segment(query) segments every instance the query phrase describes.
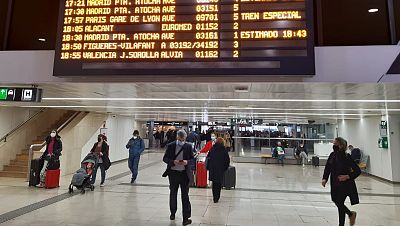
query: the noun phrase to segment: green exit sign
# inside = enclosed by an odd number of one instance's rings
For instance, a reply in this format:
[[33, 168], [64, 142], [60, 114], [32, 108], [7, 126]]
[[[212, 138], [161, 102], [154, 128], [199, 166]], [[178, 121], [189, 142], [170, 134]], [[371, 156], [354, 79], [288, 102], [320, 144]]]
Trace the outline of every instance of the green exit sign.
[[6, 100], [7, 98], [7, 91], [9, 90], [5, 89], [0, 89], [0, 100]]

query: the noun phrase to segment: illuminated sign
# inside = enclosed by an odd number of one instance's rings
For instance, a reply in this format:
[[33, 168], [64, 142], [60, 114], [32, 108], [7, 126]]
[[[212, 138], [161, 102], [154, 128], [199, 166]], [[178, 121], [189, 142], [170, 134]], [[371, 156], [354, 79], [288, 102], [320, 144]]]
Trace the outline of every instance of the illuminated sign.
[[309, 0], [61, 0], [59, 24], [54, 69], [54, 76], [109, 75], [216, 75], [315, 75], [313, 33], [313, 1]]
[[42, 89], [34, 88], [13, 88], [10, 87], [6, 88], [0, 88], [0, 101], [15, 101], [20, 102], [18, 101], [29, 102], [41, 102], [42, 94]]

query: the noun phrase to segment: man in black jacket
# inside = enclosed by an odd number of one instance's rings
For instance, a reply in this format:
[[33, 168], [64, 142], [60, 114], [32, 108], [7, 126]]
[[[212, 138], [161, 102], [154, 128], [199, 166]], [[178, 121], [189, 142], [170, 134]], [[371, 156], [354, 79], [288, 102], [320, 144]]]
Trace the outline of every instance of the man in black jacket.
[[181, 187], [181, 191], [183, 214], [183, 225], [188, 225], [192, 223], [192, 220], [188, 219], [191, 217], [191, 205], [189, 199], [189, 183], [192, 178], [191, 165], [194, 164], [194, 160], [192, 150], [192, 146], [185, 143], [187, 135], [185, 131], [181, 130], [177, 132], [177, 141], [168, 144], [163, 160], [167, 165], [167, 174], [169, 178], [170, 190], [170, 212], [171, 210], [170, 220], [175, 220], [175, 216], [177, 209], [177, 195], [179, 186]]

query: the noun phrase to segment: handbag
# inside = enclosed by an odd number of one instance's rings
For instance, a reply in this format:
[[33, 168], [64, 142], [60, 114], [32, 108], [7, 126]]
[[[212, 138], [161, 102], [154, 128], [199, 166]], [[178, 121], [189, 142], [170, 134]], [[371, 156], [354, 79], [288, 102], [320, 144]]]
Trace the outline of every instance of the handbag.
[[[166, 177], [169, 176], [169, 175], [171, 171], [170, 167], [167, 167], [167, 168], [163, 174], [162, 173], [162, 177]], [[183, 150], [183, 145], [182, 148], [180, 150], [175, 156], [173, 160], [175, 160]]]
[[59, 159], [55, 158], [50, 158], [50, 160], [48, 162], [46, 169], [49, 170], [55, 170], [60, 168], [60, 163]]
[[205, 159], [205, 164], [206, 170], [209, 170], [209, 164], [210, 158], [208, 155]]
[[106, 171], [107, 170], [108, 170], [112, 164], [108, 156], [107, 155], [103, 155], [102, 160], [103, 158], [103, 165]]

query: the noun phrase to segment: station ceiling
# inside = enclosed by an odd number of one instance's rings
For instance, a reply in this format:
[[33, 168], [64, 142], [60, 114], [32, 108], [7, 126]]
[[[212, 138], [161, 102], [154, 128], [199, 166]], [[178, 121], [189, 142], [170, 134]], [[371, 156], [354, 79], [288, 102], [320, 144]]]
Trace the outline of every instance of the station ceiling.
[[232, 118], [249, 118], [262, 119], [273, 122], [289, 122], [306, 123], [309, 119], [324, 122], [333, 122], [339, 119], [357, 119], [385, 114], [387, 112], [400, 115], [400, 84], [348, 84], [314, 83], [58, 83], [38, 85], [44, 90], [42, 103], [35, 104], [19, 103], [7, 103], [7, 106], [16, 106], [36, 108], [48, 107], [115, 114], [134, 117], [138, 120], [150, 120], [217, 121], [228, 121]]

